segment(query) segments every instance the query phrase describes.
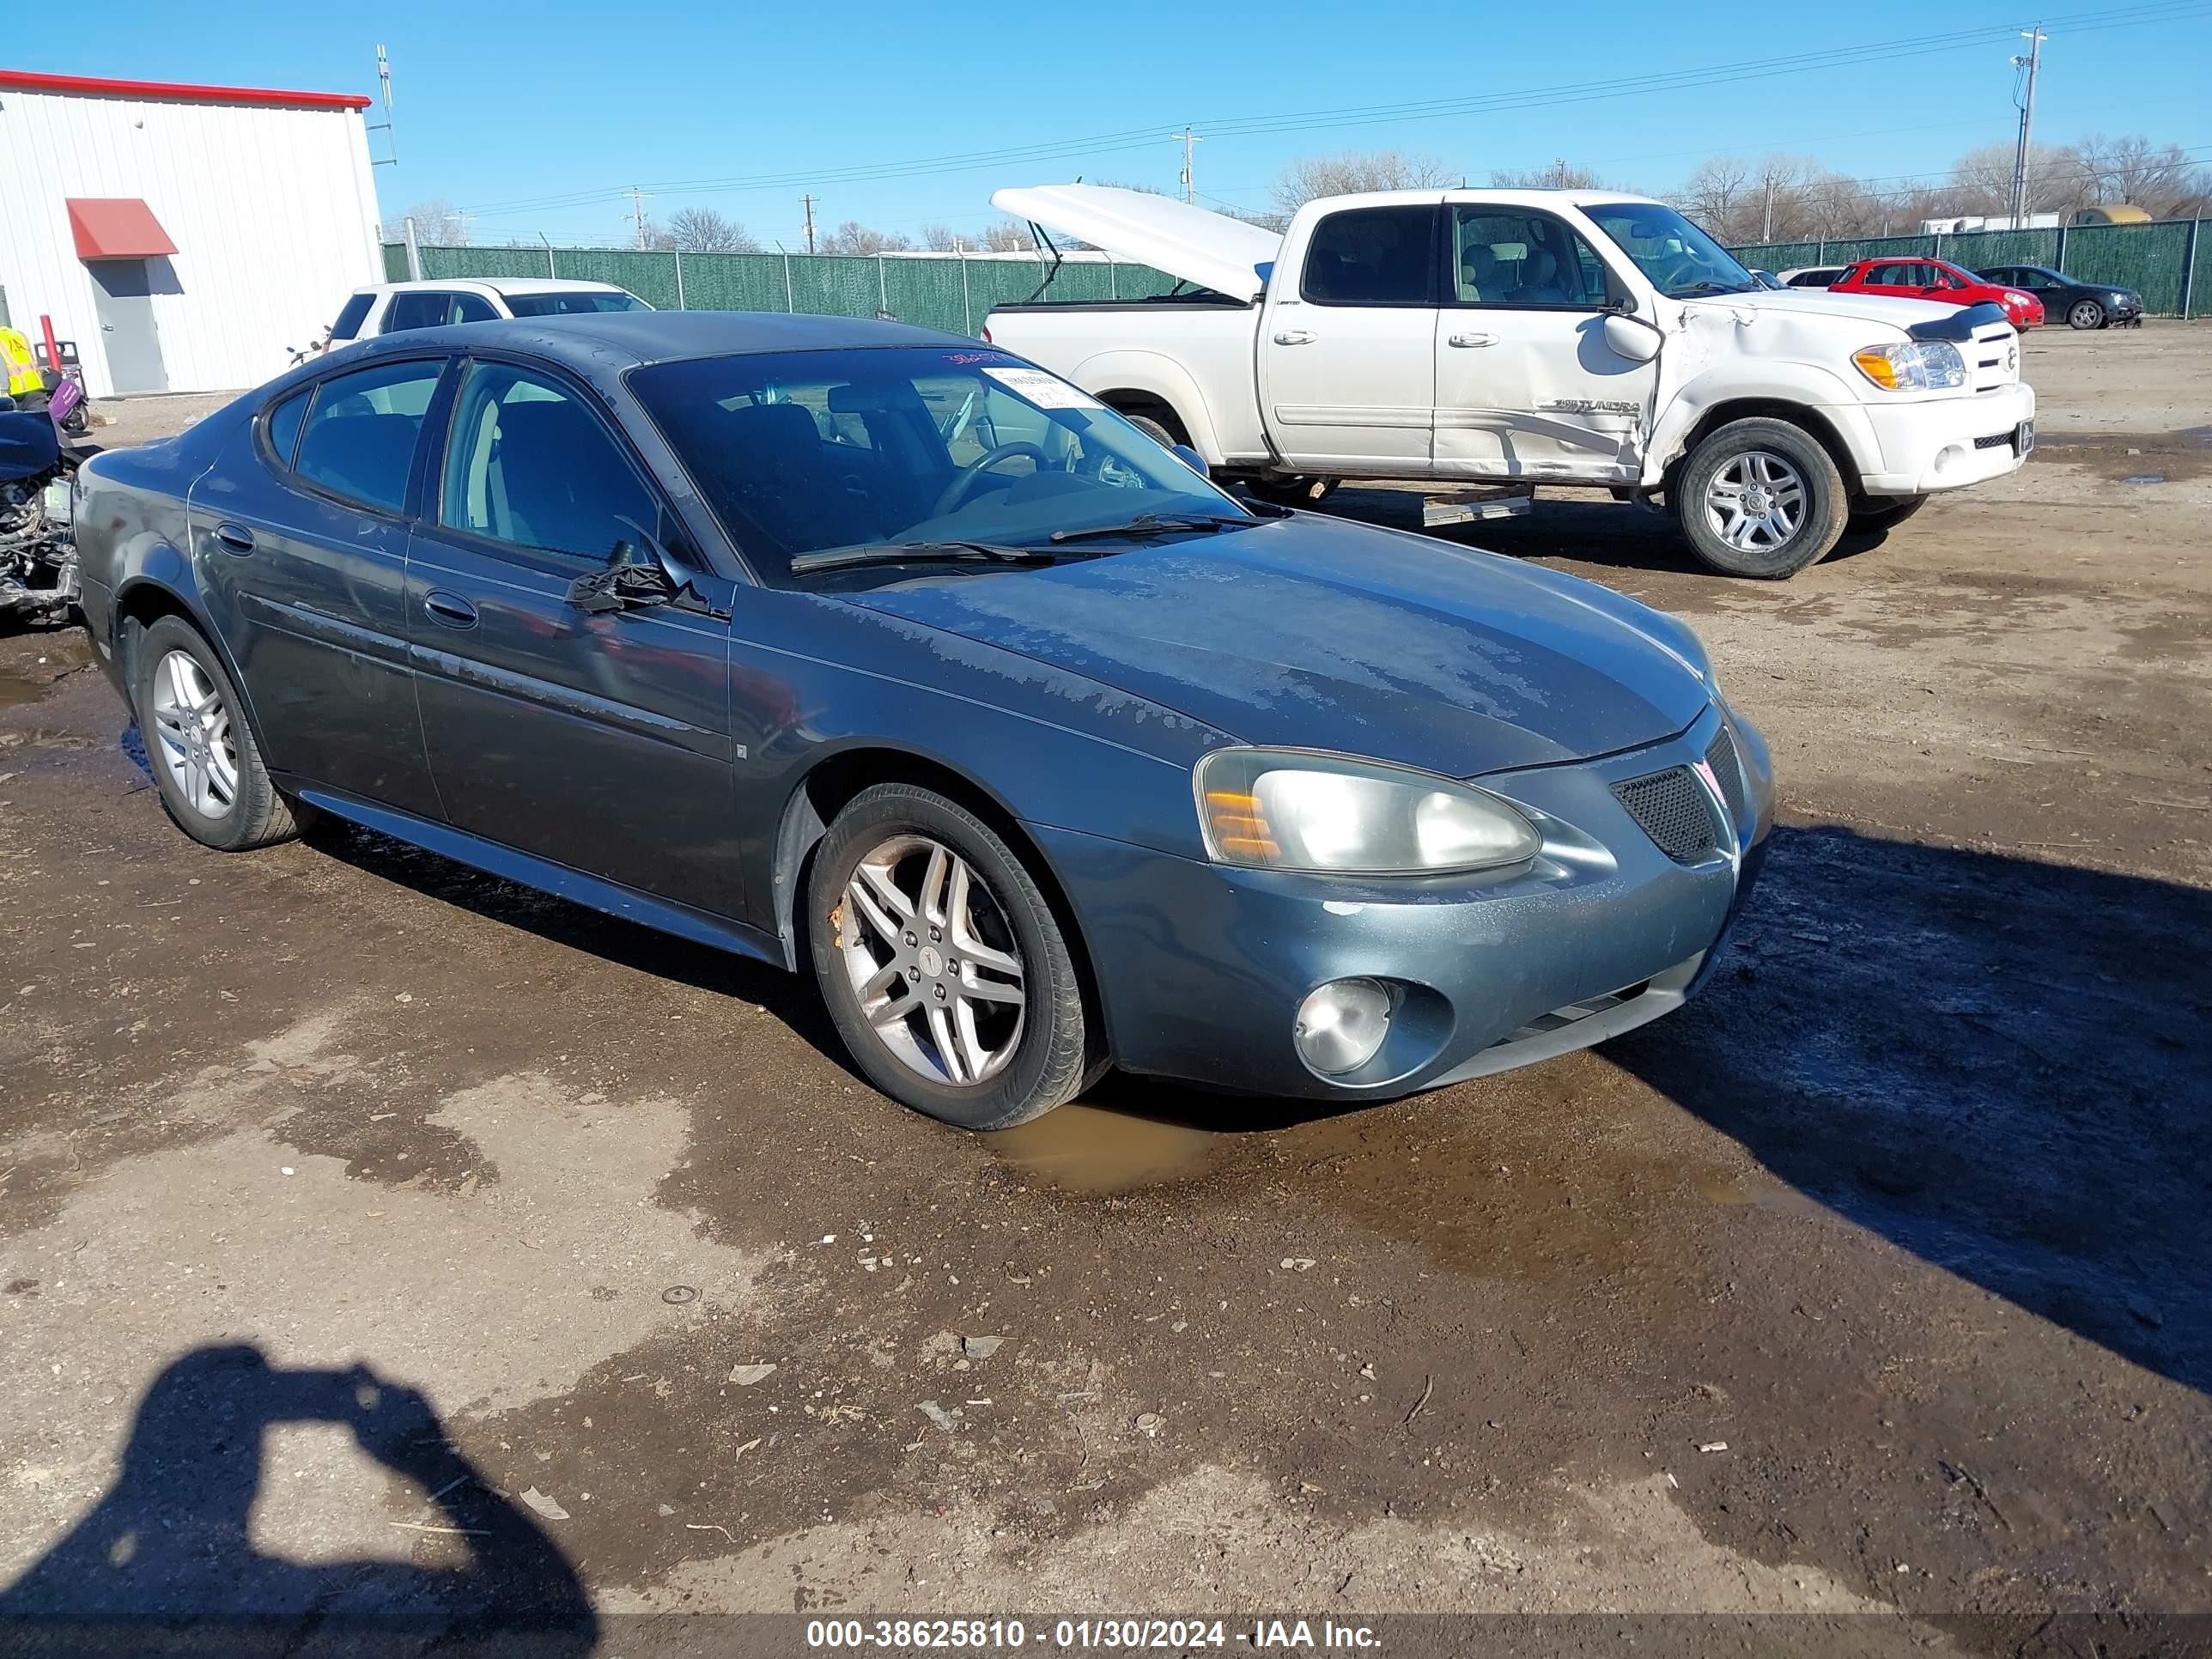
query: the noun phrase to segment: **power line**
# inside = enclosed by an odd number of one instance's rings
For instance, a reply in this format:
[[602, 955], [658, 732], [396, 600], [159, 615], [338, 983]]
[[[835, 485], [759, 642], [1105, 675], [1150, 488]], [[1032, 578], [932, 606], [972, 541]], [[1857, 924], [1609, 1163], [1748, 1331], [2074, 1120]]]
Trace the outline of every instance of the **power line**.
[[[1917, 56], [1969, 49], [2019, 32], [2017, 24], [2005, 24], [1683, 70], [1448, 99], [1255, 115], [1192, 124], [1212, 136], [1251, 136], [1500, 112], [1535, 105], [1585, 102], [1848, 67], [1879, 58]], [[1126, 130], [1029, 145], [826, 169], [653, 183], [653, 189], [670, 193], [741, 193], [817, 184], [867, 182], [925, 173], [977, 171], [1142, 148], [1153, 141], [1149, 130]], [[2051, 18], [2043, 26], [2080, 33], [2111, 28], [2152, 27], [2212, 14], [2205, 0], [2149, 0], [2147, 4]], [[477, 211], [542, 210], [607, 199], [610, 191], [596, 190], [478, 205]]]

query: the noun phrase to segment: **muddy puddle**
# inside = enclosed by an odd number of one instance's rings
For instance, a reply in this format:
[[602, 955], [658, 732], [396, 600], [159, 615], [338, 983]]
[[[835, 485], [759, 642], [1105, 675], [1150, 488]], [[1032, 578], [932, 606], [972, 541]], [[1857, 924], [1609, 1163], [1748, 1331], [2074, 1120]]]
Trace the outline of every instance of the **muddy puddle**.
[[16, 707], [35, 702], [46, 695], [50, 686], [45, 682], [35, 682], [12, 674], [0, 674], [0, 708]]
[[1213, 1167], [1227, 1136], [1175, 1123], [1149, 1119], [1083, 1104], [1068, 1104], [1022, 1126], [991, 1136], [988, 1148], [1013, 1168], [1043, 1185], [1073, 1193], [1114, 1195], [1200, 1177]]
[[2212, 476], [2212, 426], [2199, 426], [2162, 434], [2045, 433], [2039, 434], [2037, 455], [2066, 464], [2088, 465], [2107, 479], [2140, 486], [2185, 481]]

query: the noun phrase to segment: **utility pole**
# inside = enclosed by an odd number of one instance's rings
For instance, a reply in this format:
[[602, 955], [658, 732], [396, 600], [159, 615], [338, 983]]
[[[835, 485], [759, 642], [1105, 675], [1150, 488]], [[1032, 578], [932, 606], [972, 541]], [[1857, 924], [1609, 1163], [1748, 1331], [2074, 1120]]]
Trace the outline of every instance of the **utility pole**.
[[1181, 176], [1184, 201], [1194, 204], [1194, 149], [1196, 143], [1204, 141], [1194, 134], [1191, 126], [1188, 125], [1178, 133], [1170, 133], [1170, 137], [1180, 139], [1183, 146], [1183, 161]]
[[1762, 243], [1771, 243], [1772, 238], [1774, 203], [1778, 180], [1771, 173], [1765, 182]]
[[644, 205], [647, 195], [639, 187], [633, 185], [628, 192], [633, 198], [636, 246], [641, 251], [647, 246], [647, 222]]
[[2015, 68], [2025, 70], [2025, 94], [2020, 102], [2021, 119], [2011, 185], [2011, 210], [2014, 229], [2022, 228], [2028, 212], [2030, 158], [2034, 106], [2039, 68], [2040, 46], [2048, 37], [2039, 29], [2021, 32], [2031, 42], [2028, 52], [2025, 56], [2016, 55], [2010, 60]]
[[812, 199], [811, 194], [805, 194], [802, 198], [805, 210], [805, 238], [808, 254], [812, 255], [816, 251], [815, 228], [812, 210]]

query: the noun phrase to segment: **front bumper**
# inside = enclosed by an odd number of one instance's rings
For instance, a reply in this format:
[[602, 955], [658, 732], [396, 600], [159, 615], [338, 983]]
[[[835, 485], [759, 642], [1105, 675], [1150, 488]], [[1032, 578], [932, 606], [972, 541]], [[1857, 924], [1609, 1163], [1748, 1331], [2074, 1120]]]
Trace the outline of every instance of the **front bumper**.
[[[1532, 1062], [1616, 1035], [1679, 1007], [1709, 976], [1719, 945], [1753, 884], [1773, 816], [1771, 769], [1765, 744], [1746, 723], [1732, 723], [1746, 787], [1741, 819], [1710, 855], [1679, 864], [1664, 854], [1613, 793], [1614, 784], [1702, 761], [1721, 728], [1723, 714], [1713, 706], [1691, 728], [1662, 743], [1601, 761], [1484, 776], [1480, 783], [1523, 807], [1545, 831], [1547, 847], [1534, 866], [1503, 876], [1361, 881], [1234, 869], [1065, 830], [1030, 826], [1066, 890], [1096, 972], [1109, 1044], [1123, 1068], [1237, 1092], [1309, 1098], [1384, 1099]], [[1389, 1036], [1374, 1060], [1346, 1078], [1326, 1079], [1305, 1066], [1292, 1042], [1297, 1008], [1316, 987], [1349, 975], [1382, 979], [1400, 994]]]
[[2032, 428], [2036, 406], [2033, 389], [2023, 381], [1969, 395], [1911, 402], [1860, 404], [1856, 409], [1879, 460], [1862, 473], [1862, 487], [1867, 494], [1891, 496], [1920, 495], [1971, 486], [2015, 471], [2027, 458], [2017, 435]]

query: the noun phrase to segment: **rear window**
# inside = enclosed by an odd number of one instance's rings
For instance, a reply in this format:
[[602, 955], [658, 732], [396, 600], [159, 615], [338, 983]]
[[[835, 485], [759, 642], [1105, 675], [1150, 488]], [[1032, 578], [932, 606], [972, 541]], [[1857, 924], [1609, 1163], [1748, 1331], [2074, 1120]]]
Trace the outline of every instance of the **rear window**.
[[1427, 204], [1350, 210], [1329, 215], [1316, 224], [1308, 249], [1301, 293], [1306, 301], [1323, 305], [1434, 306], [1436, 210]]
[[540, 317], [550, 315], [643, 311], [650, 308], [635, 296], [625, 292], [586, 291], [544, 292], [506, 295], [506, 302], [512, 315], [520, 318]]
[[375, 297], [368, 292], [353, 295], [348, 301], [330, 330], [330, 338], [334, 342], [356, 338]]
[[373, 508], [397, 514], [404, 505], [410, 469], [422, 421], [444, 368], [441, 360], [389, 362], [321, 380], [298, 442], [293, 465], [297, 475], [334, 494]]

